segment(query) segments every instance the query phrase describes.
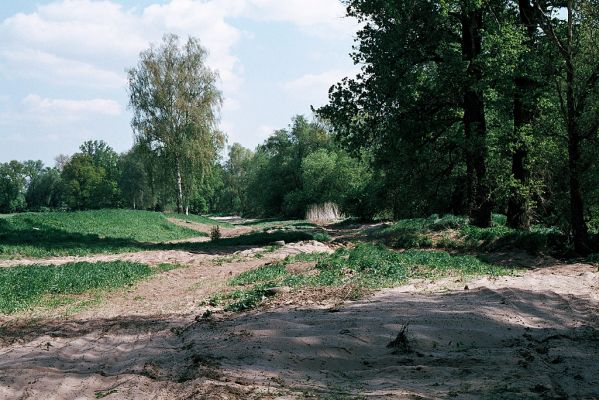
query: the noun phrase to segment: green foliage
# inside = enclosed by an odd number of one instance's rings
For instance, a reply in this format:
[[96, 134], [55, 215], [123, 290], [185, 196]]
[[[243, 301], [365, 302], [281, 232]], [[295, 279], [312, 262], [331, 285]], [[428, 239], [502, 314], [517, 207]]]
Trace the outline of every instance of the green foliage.
[[83, 255], [97, 253], [113, 253], [146, 249], [148, 242], [159, 242], [201, 236], [198, 232], [180, 227], [167, 221], [164, 216], [158, 213], [142, 211], [110, 210], [98, 210], [96, 211], [29, 213], [16, 215], [12, 217], [0, 220], [0, 256], [29, 256], [38, 257], [64, 255]]
[[118, 184], [119, 175], [118, 160], [118, 154], [103, 141], [89, 141], [82, 144], [79, 153], [75, 153], [64, 167], [62, 171], [62, 178], [65, 191], [65, 200], [69, 207], [76, 210], [108, 208], [119, 206], [120, 194]]
[[369, 214], [364, 209], [365, 198], [369, 196], [369, 185], [371, 181], [371, 174], [366, 162], [350, 157], [348, 153], [338, 148], [324, 126], [318, 122], [309, 122], [303, 117], [299, 116], [294, 119], [289, 129], [276, 131], [266, 142], [258, 147], [250, 162], [245, 164], [243, 178], [246, 183], [246, 190], [239, 198], [246, 201], [244, 213], [256, 216], [282, 216], [294, 218], [303, 217], [309, 205], [333, 202], [339, 205], [343, 212]]
[[116, 261], [118, 262], [74, 263], [57, 266], [38, 265], [7, 268], [0, 269], [0, 313], [9, 314], [27, 309], [37, 305], [43, 304], [44, 299], [48, 296], [79, 294], [96, 289], [112, 289], [129, 285], [153, 274], [153, 268], [143, 264]]
[[284, 276], [287, 272], [284, 265], [279, 263], [268, 265], [247, 271], [242, 273], [236, 277], [232, 278], [228, 283], [232, 286], [243, 286], [258, 283], [263, 283], [273, 281], [277, 278]]
[[54, 168], [46, 168], [42, 170], [31, 179], [27, 188], [26, 195], [27, 208], [31, 211], [42, 211], [52, 209], [58, 209], [63, 206], [64, 188], [61, 177], [60, 171]]
[[555, 254], [564, 254], [568, 251], [567, 244], [567, 237], [562, 232], [555, 228], [548, 228], [540, 226], [532, 226], [530, 230], [521, 230], [513, 229], [503, 226], [496, 226], [489, 228], [479, 228], [472, 226], [467, 226], [462, 229], [461, 233], [464, 239], [464, 247], [468, 249], [485, 250], [489, 251], [510, 248], [515, 248], [524, 250], [532, 254], [537, 254], [543, 252], [549, 252]]
[[25, 176], [23, 173], [23, 164], [16, 161], [12, 161], [7, 163], [0, 163], [0, 213], [9, 213], [18, 211], [22, 211], [25, 207], [25, 200], [24, 191], [26, 180]]
[[224, 134], [218, 130], [217, 125], [222, 98], [221, 93], [217, 87], [217, 74], [206, 65], [207, 52], [200, 44], [199, 40], [191, 37], [181, 45], [178, 36], [171, 34], [164, 36], [161, 44], [152, 46], [141, 53], [138, 65], [128, 71], [130, 105], [134, 112], [132, 124], [136, 134], [138, 146], [144, 147], [149, 168], [156, 164], [162, 168], [164, 175], [161, 182], [171, 187], [175, 196], [178, 212], [182, 212], [194, 196], [218, 157], [218, 154], [224, 143]]
[[[266, 297], [266, 289], [278, 286], [289, 286], [294, 288], [309, 287], [328, 287], [351, 286], [358, 288], [376, 288], [389, 287], [407, 282], [411, 278], [437, 279], [448, 276], [462, 277], [484, 275], [498, 276], [512, 273], [511, 269], [488, 264], [472, 256], [457, 256], [441, 251], [426, 251], [412, 250], [399, 253], [380, 244], [362, 243], [351, 249], [340, 249], [332, 254], [303, 254], [286, 258], [283, 262], [262, 267], [242, 273], [228, 281], [230, 285], [243, 288], [227, 293], [217, 294], [211, 298], [210, 304], [215, 305], [225, 304], [225, 311], [241, 311], [257, 307]], [[317, 261], [315, 270], [302, 273], [292, 273], [287, 269], [287, 265], [305, 261]]]
[[[549, 228], [538, 225], [534, 225], [528, 230], [513, 229], [505, 226], [505, 216], [495, 214], [493, 218], [494, 224], [491, 228], [480, 228], [468, 224], [468, 218], [450, 215], [439, 218], [436, 214], [426, 218], [405, 219], [397, 221], [392, 224], [365, 232], [371, 237], [385, 240], [386, 243], [398, 248], [421, 248], [432, 247], [472, 251], [489, 251], [503, 249], [520, 249], [535, 254], [546, 252], [562, 255], [568, 251], [566, 235], [557, 228]], [[433, 235], [443, 235], [440, 239], [432, 240]]]

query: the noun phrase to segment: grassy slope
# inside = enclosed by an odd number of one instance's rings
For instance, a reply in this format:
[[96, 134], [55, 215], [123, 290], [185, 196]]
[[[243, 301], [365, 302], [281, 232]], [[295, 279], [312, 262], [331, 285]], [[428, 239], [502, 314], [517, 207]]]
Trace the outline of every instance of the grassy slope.
[[84, 255], [96, 253], [114, 253], [137, 250], [146, 248], [145, 244], [201, 236], [201, 233], [170, 223], [162, 214], [144, 211], [118, 210], [99, 210], [95, 211], [35, 213], [19, 214], [8, 218], [0, 219], [0, 257], [13, 257], [24, 256], [37, 257], [67, 255]]
[[[489, 275], [496, 276], [513, 273], [511, 269], [493, 265], [484, 262], [473, 256], [457, 256], [441, 251], [432, 251], [412, 250], [399, 253], [379, 244], [363, 243], [350, 250], [341, 249], [330, 255], [319, 254], [303, 255], [289, 258], [282, 262], [245, 272], [230, 280], [230, 285], [242, 288], [230, 292], [214, 296], [211, 300], [212, 304], [224, 303], [227, 310], [238, 311], [255, 307], [263, 300], [266, 288], [275, 286], [306, 287], [339, 287], [348, 286], [358, 288], [383, 288], [405, 283], [409, 278], [419, 278], [436, 279], [448, 276], [468, 276]], [[294, 261], [317, 261], [316, 272], [300, 273], [293, 273], [287, 270], [286, 266]]]
[[98, 263], [74, 263], [57, 266], [50, 266], [40, 265], [6, 268], [0, 269], [0, 313], [9, 314], [42, 305], [61, 304], [57, 300], [65, 301], [64, 296], [84, 293], [91, 290], [108, 290], [126, 286], [159, 272], [173, 268], [176, 266], [162, 265], [154, 268], [144, 264], [125, 262], [100, 262]]
[[367, 232], [373, 239], [382, 239], [389, 245], [396, 248], [428, 248], [432, 247], [468, 251], [492, 251], [502, 249], [516, 249], [525, 250], [534, 254], [544, 252], [560, 254], [567, 253], [567, 237], [556, 228], [550, 228], [536, 225], [527, 230], [516, 230], [505, 226], [505, 216], [499, 215], [493, 215], [493, 226], [489, 228], [480, 228], [469, 225], [466, 218], [449, 215], [441, 217], [434, 215], [428, 218], [420, 218], [400, 220], [382, 229]]

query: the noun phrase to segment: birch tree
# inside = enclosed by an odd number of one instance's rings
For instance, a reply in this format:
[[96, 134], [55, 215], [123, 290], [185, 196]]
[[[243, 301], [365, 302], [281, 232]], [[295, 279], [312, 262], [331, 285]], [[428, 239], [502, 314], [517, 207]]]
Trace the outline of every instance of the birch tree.
[[224, 143], [224, 136], [218, 129], [219, 112], [222, 102], [222, 95], [217, 86], [218, 74], [206, 65], [207, 52], [200, 44], [199, 40], [191, 37], [182, 46], [177, 35], [170, 34], [164, 36], [161, 45], [153, 45], [141, 53], [138, 65], [128, 71], [130, 98], [130, 106], [133, 111], [132, 126], [136, 135], [136, 142], [145, 144], [151, 152], [159, 155], [159, 159], [172, 177], [176, 199], [177, 212], [182, 213], [188, 204], [188, 195], [203, 178], [217, 156]]

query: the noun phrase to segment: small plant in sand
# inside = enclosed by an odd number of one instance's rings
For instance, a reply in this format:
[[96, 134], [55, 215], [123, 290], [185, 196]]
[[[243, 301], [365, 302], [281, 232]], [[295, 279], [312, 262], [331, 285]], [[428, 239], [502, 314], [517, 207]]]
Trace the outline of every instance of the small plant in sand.
[[220, 227], [217, 225], [216, 225], [212, 227], [210, 233], [211, 241], [217, 241], [221, 239], [221, 234]]

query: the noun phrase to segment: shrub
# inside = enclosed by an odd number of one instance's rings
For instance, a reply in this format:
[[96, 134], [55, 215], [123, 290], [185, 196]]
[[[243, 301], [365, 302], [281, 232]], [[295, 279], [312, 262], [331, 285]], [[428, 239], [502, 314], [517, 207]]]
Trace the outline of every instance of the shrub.
[[210, 233], [210, 237], [212, 241], [217, 241], [221, 239], [221, 235], [220, 228], [218, 225], [214, 225], [211, 229]]

